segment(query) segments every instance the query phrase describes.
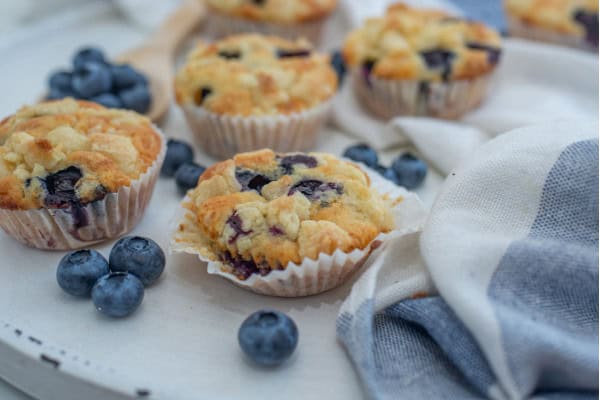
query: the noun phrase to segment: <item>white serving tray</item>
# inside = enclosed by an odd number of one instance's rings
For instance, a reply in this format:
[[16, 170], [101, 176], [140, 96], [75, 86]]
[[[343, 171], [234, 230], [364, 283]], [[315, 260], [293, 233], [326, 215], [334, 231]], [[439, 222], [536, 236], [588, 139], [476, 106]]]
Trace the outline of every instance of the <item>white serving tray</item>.
[[[169, 256], [167, 269], [158, 284], [148, 290], [141, 308], [131, 318], [111, 321], [95, 312], [91, 301], [74, 299], [61, 291], [55, 281], [55, 267], [64, 253], [27, 249], [0, 232], [0, 376], [26, 392], [43, 400], [104, 400], [138, 398], [190, 400], [195, 399], [359, 399], [363, 397], [358, 378], [335, 336], [335, 319], [341, 302], [349, 292], [351, 283], [322, 295], [299, 299], [276, 299], [245, 292], [219, 277], [210, 276], [194, 257], [183, 255]], [[140, 42], [144, 35], [116, 18], [107, 4], [92, 4], [32, 30], [0, 39], [0, 84], [3, 94], [0, 98], [0, 115], [7, 115], [39, 95], [49, 70], [66, 64], [74, 48], [87, 43], [99, 44], [114, 55]], [[244, 360], [237, 344], [237, 328], [249, 313], [266, 307], [279, 309], [291, 315], [299, 326], [300, 343], [292, 359], [281, 368], [268, 370], [255, 367]], [[180, 198], [171, 180], [160, 179], [146, 215], [133, 233], [151, 237], [167, 249], [167, 228]], [[319, 149], [339, 154], [353, 139], [329, 128], [319, 143]], [[547, 59], [530, 58], [526, 50], [509, 55], [511, 73], [519, 74], [519, 63], [526, 66], [557, 62], [549, 50]], [[189, 138], [189, 132], [178, 110], [172, 110], [163, 129], [171, 137]], [[443, 178], [433, 170], [418, 193], [427, 204], [431, 203]], [[597, 108], [597, 98], [584, 91], [574, 91], [574, 101]], [[561, 88], [562, 82], [537, 81], [536, 73], [520, 77], [545, 88]], [[578, 64], [571, 66], [569, 86], [577, 79]], [[200, 152], [198, 161], [207, 165], [214, 161]], [[109, 243], [95, 248], [107, 255], [111, 247]], [[400, 150], [384, 153], [386, 162]], [[590, 85], [582, 79], [574, 87]]]

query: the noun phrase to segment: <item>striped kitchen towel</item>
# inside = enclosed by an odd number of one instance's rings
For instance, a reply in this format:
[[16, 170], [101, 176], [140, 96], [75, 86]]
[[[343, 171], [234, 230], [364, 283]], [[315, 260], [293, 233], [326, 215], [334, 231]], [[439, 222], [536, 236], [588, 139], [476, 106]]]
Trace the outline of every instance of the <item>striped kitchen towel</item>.
[[386, 246], [355, 285], [342, 307], [337, 322], [338, 336], [355, 366], [370, 399], [461, 399], [480, 398], [503, 399], [573, 399], [598, 398], [598, 124], [574, 122], [547, 124], [517, 129], [486, 143], [448, 177], [421, 233], [404, 236]]

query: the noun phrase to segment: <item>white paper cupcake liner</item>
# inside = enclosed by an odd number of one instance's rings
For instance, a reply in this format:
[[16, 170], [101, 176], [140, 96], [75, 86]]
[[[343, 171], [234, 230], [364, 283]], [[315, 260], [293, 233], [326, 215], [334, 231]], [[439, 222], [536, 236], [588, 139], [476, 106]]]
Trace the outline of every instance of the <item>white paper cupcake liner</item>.
[[238, 153], [268, 148], [278, 152], [304, 151], [314, 149], [319, 132], [328, 119], [332, 106], [331, 99], [311, 109], [301, 112], [288, 115], [264, 116], [231, 116], [214, 113], [204, 108], [193, 105], [183, 105], [182, 108], [187, 121], [196, 138], [198, 143], [208, 154], [225, 159], [229, 158]]
[[206, 23], [206, 27], [208, 34], [215, 38], [219, 38], [234, 34], [255, 32], [258, 33], [277, 36], [291, 40], [302, 38], [308, 39], [312, 44], [319, 44], [327, 17], [312, 21], [293, 24], [280, 24], [269, 22], [250, 20], [227, 15], [209, 8], [209, 14]]
[[528, 24], [519, 19], [509, 15], [507, 18], [507, 23], [509, 35], [516, 37], [553, 44], [561, 45], [588, 51], [597, 52], [598, 49], [583, 38], [577, 36], [565, 34], [535, 26]]
[[47, 208], [28, 210], [16, 210], [0, 209], [0, 227], [9, 235], [18, 241], [30, 247], [47, 250], [67, 250], [80, 248], [114, 238], [124, 234], [132, 230], [142, 217], [151, 197], [166, 151], [166, 145], [162, 133], [155, 127], [156, 132], [161, 136], [161, 149], [156, 159], [150, 167], [127, 187], [121, 187], [118, 192], [107, 194], [103, 199], [94, 201], [79, 208], [74, 213], [72, 209], [51, 209]]
[[[210, 274], [222, 276], [243, 288], [264, 295], [284, 297], [297, 297], [313, 295], [332, 289], [341, 285], [357, 272], [376, 248], [381, 247], [389, 239], [420, 231], [426, 218], [426, 209], [416, 194], [410, 192], [386, 180], [373, 171], [365, 169], [370, 177], [373, 188], [390, 199], [399, 199], [392, 208], [395, 226], [394, 230], [388, 233], [379, 234], [363, 249], [356, 249], [350, 252], [336, 250], [332, 255], [321, 253], [316, 260], [306, 259], [300, 264], [290, 262], [284, 270], [275, 270], [264, 276], [255, 274], [243, 281], [231, 274], [229, 266], [204, 253], [197, 241], [198, 236], [194, 214], [182, 206], [174, 220], [173, 233], [169, 251], [176, 253], [186, 253], [196, 255], [202, 261], [207, 263], [207, 269]], [[179, 228], [185, 226], [185, 235]], [[191, 201], [186, 197], [182, 204]]]
[[409, 80], [384, 80], [370, 75], [368, 83], [359, 68], [352, 70], [352, 81], [355, 94], [364, 107], [380, 118], [388, 119], [398, 116], [424, 116], [449, 119], [457, 119], [466, 113], [478, 107], [486, 95], [492, 74], [488, 74], [469, 80], [460, 80], [445, 82], [424, 82]]

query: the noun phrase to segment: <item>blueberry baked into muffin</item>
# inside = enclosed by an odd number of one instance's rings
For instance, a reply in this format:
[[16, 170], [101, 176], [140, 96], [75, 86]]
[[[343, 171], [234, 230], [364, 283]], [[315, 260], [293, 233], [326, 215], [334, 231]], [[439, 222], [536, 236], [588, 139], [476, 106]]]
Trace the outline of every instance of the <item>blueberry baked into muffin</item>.
[[[376, 238], [395, 229], [395, 225], [392, 209], [402, 199], [390, 199], [380, 194], [373, 188], [367, 175], [356, 165], [324, 153], [297, 153], [277, 154], [269, 149], [254, 152], [239, 154], [232, 159], [221, 162], [206, 170], [195, 189], [189, 192], [183, 203], [186, 212], [175, 229], [172, 241], [172, 250], [197, 254], [204, 260], [213, 262], [224, 276], [249, 289], [266, 294], [285, 296], [296, 296], [312, 294], [324, 291], [343, 283], [369, 254]], [[348, 258], [348, 253], [357, 253]], [[324, 254], [328, 260], [321, 260]]]
[[594, 51], [598, 51], [598, 38], [599, 34], [598, 23], [598, 1], [594, 0], [505, 0], [505, 6], [510, 34], [515, 36]]
[[447, 118], [457, 118], [476, 107], [483, 100], [491, 73], [496, 69], [501, 57], [501, 38], [497, 32], [481, 23], [458, 18], [437, 10], [412, 8], [400, 2], [389, 7], [384, 17], [368, 19], [363, 26], [348, 35], [343, 48], [343, 56], [352, 71], [355, 93], [364, 105], [373, 113], [386, 119], [398, 115], [418, 115]]
[[69, 99], [45, 102], [32, 106], [26, 106], [0, 122], [0, 227], [16, 239], [30, 246], [46, 249], [71, 249], [112, 238], [130, 230], [141, 217], [151, 195], [155, 180], [164, 152], [163, 137], [146, 118], [134, 112], [104, 108], [98, 104]]
[[320, 127], [324, 123], [330, 108], [330, 100], [337, 90], [337, 76], [329, 62], [329, 56], [314, 51], [308, 42], [303, 40], [291, 41], [275, 37], [255, 34], [246, 34], [229, 37], [214, 43], [200, 42], [189, 55], [185, 64], [178, 72], [175, 79], [175, 99], [182, 108], [189, 124], [207, 152], [220, 157], [229, 157], [236, 153], [268, 147], [280, 151], [305, 150], [313, 147]]
[[211, 15], [208, 19], [209, 30], [218, 36], [224, 36], [236, 33], [256, 32], [275, 35], [292, 39], [303, 37], [310, 40], [314, 43], [318, 43], [321, 35], [322, 27], [330, 15], [334, 12], [337, 5], [337, 0], [206, 0]]

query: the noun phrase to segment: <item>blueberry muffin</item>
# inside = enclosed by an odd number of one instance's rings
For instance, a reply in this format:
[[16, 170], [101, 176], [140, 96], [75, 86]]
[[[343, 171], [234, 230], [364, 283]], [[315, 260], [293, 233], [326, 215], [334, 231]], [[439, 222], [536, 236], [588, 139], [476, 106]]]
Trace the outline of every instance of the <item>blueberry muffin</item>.
[[501, 38], [497, 32], [481, 23], [466, 20], [451, 16], [442, 11], [426, 9], [416, 9], [400, 3], [391, 5], [383, 17], [368, 19], [363, 26], [348, 35], [343, 47], [343, 57], [352, 70], [355, 92], [364, 105], [377, 115], [384, 118], [390, 118], [397, 115], [419, 115], [448, 118], [457, 118], [475, 107], [482, 101], [490, 74], [498, 65], [501, 55]]
[[274, 274], [271, 282], [288, 287], [290, 296], [311, 294], [329, 289], [342, 283], [359, 265], [345, 265], [342, 272], [336, 270], [333, 277], [326, 269], [316, 268], [306, 280], [309, 284], [307, 289], [301, 281], [296, 288], [292, 281], [293, 274], [326, 255], [364, 251], [366, 257], [374, 240], [380, 235], [391, 232], [395, 227], [392, 212], [392, 200], [379, 194], [371, 185], [369, 177], [356, 165], [323, 153], [297, 153], [277, 154], [269, 149], [237, 155], [232, 159], [221, 162], [207, 169], [199, 180], [198, 186], [184, 199], [185, 215], [176, 228], [172, 242], [174, 250], [199, 254], [202, 259], [216, 263], [225, 276], [237, 283], [252, 281], [251, 289], [268, 294], [274, 294], [268, 286], [259, 286]]
[[212, 44], [201, 42], [189, 55], [185, 64], [178, 72], [175, 79], [175, 99], [182, 108], [191, 127], [207, 152], [220, 157], [229, 157], [239, 152], [255, 150], [266, 147], [280, 151], [305, 150], [313, 146], [320, 127], [327, 117], [331, 100], [337, 89], [337, 75], [330, 65], [328, 55], [318, 53], [304, 40], [290, 41], [276, 37], [253, 34], [232, 36]]
[[147, 118], [133, 112], [105, 108], [97, 104], [69, 99], [45, 102], [32, 106], [26, 106], [0, 122], [0, 227], [16, 239], [33, 247], [49, 249], [70, 249], [109, 239], [130, 230], [140, 218], [150, 197], [164, 151], [162, 136]]
[[598, 1], [594, 0], [505, 0], [505, 7], [508, 19], [509, 31], [511, 35], [552, 43], [596, 51], [598, 50], [598, 37], [599, 33], [598, 26]]
[[335, 10], [338, 0], [206, 0], [211, 15], [208, 20], [209, 24], [209, 30], [218, 36], [224, 36], [236, 33], [256, 32], [276, 35], [293, 39], [304, 37], [310, 40], [314, 43], [318, 43], [324, 23]]

